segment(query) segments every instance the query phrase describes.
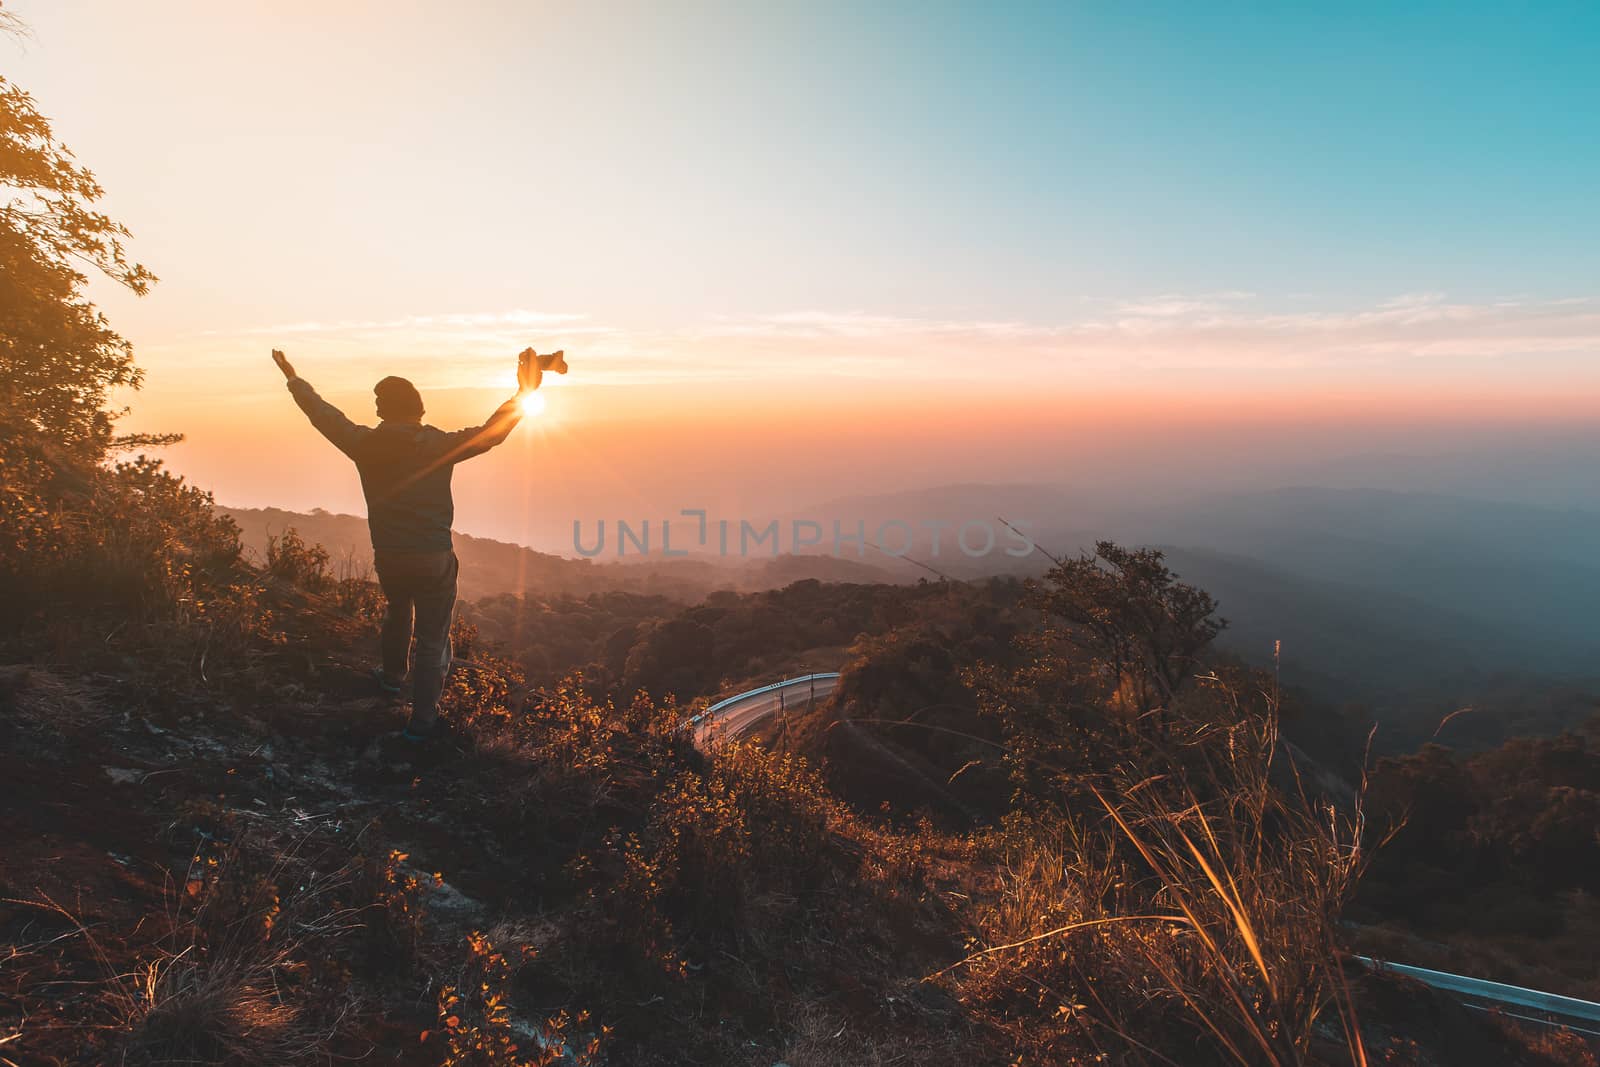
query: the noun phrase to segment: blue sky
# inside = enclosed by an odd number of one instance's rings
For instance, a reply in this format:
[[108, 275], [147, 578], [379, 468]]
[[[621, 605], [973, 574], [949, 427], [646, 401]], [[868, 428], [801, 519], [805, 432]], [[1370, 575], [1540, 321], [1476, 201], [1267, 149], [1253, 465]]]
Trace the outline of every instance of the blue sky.
[[[161, 177], [193, 181], [192, 167], [209, 158], [225, 193], [235, 162], [256, 153], [254, 172], [233, 185], [243, 199], [274, 184], [343, 218], [341, 256], [438, 247], [469, 286], [510, 276], [542, 290], [645, 318], [817, 307], [1034, 319], [1076, 314], [1075, 301], [1242, 289], [1285, 302], [1364, 303], [1418, 290], [1464, 299], [1581, 295], [1600, 272], [1600, 11], [1595, 5], [241, 4], [219, 14], [213, 5], [76, 1], [11, 5], [35, 23], [39, 40], [5, 66], [37, 91], [82, 154], [137, 208]], [[415, 245], [384, 231], [434, 222], [400, 212], [435, 212], [459, 225], [456, 236]], [[166, 136], [190, 174], [163, 174]], [[517, 268], [517, 257], [546, 257], [550, 266]]]
[[[1572, 296], [1600, 267], [1595, 189], [1600, 182], [1600, 7], [1421, 5], [1065, 5], [905, 7], [858, 22], [845, 9], [728, 22], [711, 31], [691, 19], [655, 45], [664, 70], [685, 79], [693, 127], [707, 110], [783, 143], [783, 163], [809, 169], [814, 187], [838, 186], [880, 209], [860, 221], [886, 244], [923, 258], [960, 248], [971, 260], [955, 287], [1037, 315], [1072, 291], [1097, 295], [1228, 289], [1313, 291], [1329, 301], [1374, 299], [1418, 289], [1468, 297], [1529, 291]], [[718, 100], [723, 80], [695, 78], [707, 53], [748, 55], [738, 67], [743, 100]]]

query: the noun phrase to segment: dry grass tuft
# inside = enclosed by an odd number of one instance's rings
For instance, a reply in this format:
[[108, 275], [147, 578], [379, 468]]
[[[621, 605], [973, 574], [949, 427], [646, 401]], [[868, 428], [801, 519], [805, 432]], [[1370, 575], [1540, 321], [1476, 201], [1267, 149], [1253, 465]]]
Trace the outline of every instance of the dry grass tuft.
[[975, 951], [951, 967], [956, 989], [968, 1002], [1013, 1014], [1025, 1008], [1035, 1027], [1014, 1026], [1018, 1041], [1056, 1054], [1084, 1044], [1129, 1063], [1306, 1064], [1329, 1033], [1341, 1035], [1346, 1062], [1363, 1066], [1367, 1061], [1336, 938], [1338, 914], [1363, 865], [1361, 816], [1300, 792], [1287, 795], [1271, 783], [1274, 761], [1283, 758], [1273, 713], [1215, 721], [1126, 753], [1127, 760], [1087, 788], [1099, 810], [1019, 814], [999, 840], [1004, 865], [993, 902], [977, 907]]
[[122, 977], [128, 1037], [124, 1062], [131, 1064], [201, 1063], [212, 1064], [288, 1064], [308, 1061], [321, 1049], [324, 1035], [304, 1025], [300, 1008], [279, 998], [272, 983], [273, 972], [289, 961], [280, 957], [243, 957], [202, 962], [182, 953], [149, 964], [135, 975]]

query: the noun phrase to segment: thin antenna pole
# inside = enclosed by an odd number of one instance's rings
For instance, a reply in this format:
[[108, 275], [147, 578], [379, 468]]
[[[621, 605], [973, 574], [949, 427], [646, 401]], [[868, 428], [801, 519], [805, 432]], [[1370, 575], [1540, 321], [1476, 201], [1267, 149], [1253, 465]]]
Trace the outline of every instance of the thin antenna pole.
[[1063, 565], [1063, 561], [1059, 558], [1021, 533], [1017, 528], [1002, 516], [997, 516], [998, 520], [1010, 530], [1026, 540], [1058, 567]]
[[932, 566], [914, 558], [907, 554], [898, 555], [890, 553], [874, 542], [868, 541], [869, 545], [881, 553], [892, 558], [903, 560], [932, 573], [944, 581], [955, 582], [956, 580]]

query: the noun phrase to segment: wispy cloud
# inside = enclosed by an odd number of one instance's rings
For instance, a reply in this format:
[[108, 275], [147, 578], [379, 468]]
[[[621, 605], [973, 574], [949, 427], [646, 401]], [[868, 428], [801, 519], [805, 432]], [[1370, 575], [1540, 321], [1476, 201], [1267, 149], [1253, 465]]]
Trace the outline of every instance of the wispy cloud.
[[204, 331], [204, 336], [249, 335], [278, 336], [288, 334], [333, 334], [357, 332], [423, 331], [472, 329], [501, 327], [527, 329], [559, 326], [569, 332], [580, 328], [587, 316], [573, 313], [557, 313], [514, 309], [506, 311], [479, 313], [456, 313], [406, 317], [383, 320], [342, 320], [329, 322], [309, 321], [247, 327], [239, 329]]
[[756, 337], [797, 339], [818, 338], [879, 339], [883, 338], [974, 333], [997, 336], [1021, 336], [1038, 333], [1041, 328], [1023, 323], [999, 321], [970, 321], [884, 316], [857, 311], [841, 312], [807, 310], [748, 317], [719, 317], [693, 332], [706, 337]]
[[1223, 292], [1192, 295], [1169, 294], [1151, 298], [1120, 303], [1116, 309], [1119, 315], [1152, 318], [1174, 318], [1198, 314], [1216, 314], [1239, 302], [1251, 299], [1256, 294], [1240, 291]]
[[1600, 352], [1600, 297], [1453, 303], [1443, 293], [1406, 293], [1364, 307], [1308, 311], [1269, 310], [1250, 292], [1219, 292], [1102, 302], [1103, 312], [1077, 321], [1057, 323], [885, 315], [862, 310], [801, 309], [760, 315], [715, 317], [685, 326], [653, 330], [607, 325], [580, 313], [526, 310], [442, 313], [393, 319], [290, 323], [214, 332], [201, 343], [157, 345], [176, 352], [224, 351], [258, 346], [262, 337], [291, 338], [294, 349], [363, 373], [379, 365], [431, 368], [447, 359], [454, 375], [499, 381], [509, 355], [528, 344], [569, 347], [582, 362], [585, 382], [624, 385], [681, 382], [785, 381], [822, 375], [890, 381], [912, 375], [968, 373], [976, 366], [991, 376], [1081, 381], [1094, 375], [1108, 381], [1161, 369], [1249, 372], [1321, 367], [1331, 372], [1428, 360], [1527, 360]]
[[1379, 308], [1395, 308], [1420, 307], [1442, 303], [1445, 298], [1445, 294], [1434, 291], [1427, 291], [1402, 294], [1380, 303]]

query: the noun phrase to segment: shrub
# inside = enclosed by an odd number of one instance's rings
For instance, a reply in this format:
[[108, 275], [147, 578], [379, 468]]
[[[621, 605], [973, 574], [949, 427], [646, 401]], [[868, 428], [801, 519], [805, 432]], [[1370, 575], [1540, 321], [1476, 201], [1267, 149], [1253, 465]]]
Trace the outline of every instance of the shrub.
[[[511, 1008], [511, 986], [516, 969], [485, 933], [474, 931], [467, 934], [467, 954], [457, 981], [440, 988], [437, 998], [440, 1031], [445, 1048], [443, 1067], [550, 1067], [555, 1064], [591, 1067], [598, 1062], [602, 1035], [582, 1034], [589, 1021], [587, 1012], [573, 1016], [564, 1010], [537, 1027], [514, 1020]], [[532, 950], [524, 948], [520, 953], [523, 963], [533, 957]]]
[[105, 469], [70, 460], [35, 433], [8, 423], [0, 434], [0, 582], [12, 627], [40, 618], [74, 622], [90, 616], [114, 616], [119, 622], [196, 621], [217, 622], [228, 616], [235, 600], [248, 600], [248, 575], [242, 566], [236, 526], [213, 510], [211, 497], [164, 470], [159, 462], [143, 457]]
[[313, 592], [322, 591], [331, 584], [328, 552], [322, 545], [306, 542], [292, 526], [279, 535], [269, 535], [266, 548], [266, 572], [272, 576]]
[[752, 745], [731, 745], [715, 752], [705, 773], [685, 770], [668, 783], [654, 803], [644, 831], [619, 837], [611, 844], [623, 861], [623, 875], [609, 893], [611, 910], [635, 943], [671, 970], [678, 967], [682, 939], [690, 937], [735, 941], [765, 934], [750, 905], [762, 895], [778, 890], [798, 906], [805, 894], [820, 888], [831, 865], [827, 854], [833, 826], [849, 817], [803, 760], [772, 753]]
[[391, 849], [383, 860], [364, 858], [358, 869], [357, 892], [367, 903], [363, 910], [368, 965], [375, 972], [410, 973], [417, 963], [422, 946], [428, 893], [443, 883], [439, 873], [426, 877], [406, 867], [409, 854]]

